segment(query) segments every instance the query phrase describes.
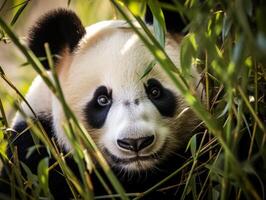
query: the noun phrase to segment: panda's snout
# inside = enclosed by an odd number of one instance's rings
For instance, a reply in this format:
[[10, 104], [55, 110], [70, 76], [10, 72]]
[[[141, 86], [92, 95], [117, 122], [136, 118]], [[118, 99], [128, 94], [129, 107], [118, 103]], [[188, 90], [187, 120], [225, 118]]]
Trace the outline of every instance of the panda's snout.
[[152, 134], [151, 136], [143, 137], [135, 139], [129, 138], [118, 139], [117, 141], [117, 145], [124, 150], [127, 150], [131, 151], [138, 152], [143, 149], [153, 144], [153, 142], [155, 138]]

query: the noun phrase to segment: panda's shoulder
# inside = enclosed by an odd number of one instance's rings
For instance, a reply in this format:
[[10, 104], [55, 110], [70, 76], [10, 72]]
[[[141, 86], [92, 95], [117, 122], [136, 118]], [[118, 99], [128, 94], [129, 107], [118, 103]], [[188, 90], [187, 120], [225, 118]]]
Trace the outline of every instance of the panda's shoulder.
[[[33, 118], [36, 116], [50, 115], [51, 113], [52, 92], [50, 90], [39, 75], [33, 81], [25, 97], [26, 103], [24, 100], [21, 104], [21, 111], [27, 116]], [[21, 113], [22, 112], [17, 112], [13, 120], [13, 126], [19, 122], [24, 120], [24, 118]], [[49, 72], [47, 76], [50, 76]]]

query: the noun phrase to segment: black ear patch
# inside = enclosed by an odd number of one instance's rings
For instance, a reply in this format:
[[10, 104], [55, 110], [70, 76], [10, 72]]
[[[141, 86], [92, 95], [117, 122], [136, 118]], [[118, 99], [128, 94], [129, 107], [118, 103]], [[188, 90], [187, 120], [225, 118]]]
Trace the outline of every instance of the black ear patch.
[[[60, 55], [60, 54], [64, 48], [69, 48], [70, 52], [74, 50], [76, 46], [85, 33], [85, 29], [80, 20], [78, 16], [72, 11], [65, 9], [59, 9], [48, 12], [40, 18], [30, 31], [28, 42], [29, 42], [29, 48], [34, 52], [36, 56], [41, 57], [46, 57], [44, 46], [44, 43], [48, 42], [52, 55]], [[46, 58], [42, 63], [46, 69], [49, 69], [48, 63]], [[57, 61], [57, 59], [54, 60]]]
[[[185, 33], [183, 29], [186, 27], [187, 23], [181, 16], [178, 12], [173, 11], [164, 9], [162, 9], [164, 15], [166, 26], [166, 28], [169, 33], [179, 33], [183, 34]], [[153, 16], [151, 11], [147, 5], [147, 7], [145, 15], [145, 19], [146, 23], [151, 24], [153, 24]], [[173, 1], [174, 0], [160, 0], [160, 2], [165, 3], [174, 4]]]

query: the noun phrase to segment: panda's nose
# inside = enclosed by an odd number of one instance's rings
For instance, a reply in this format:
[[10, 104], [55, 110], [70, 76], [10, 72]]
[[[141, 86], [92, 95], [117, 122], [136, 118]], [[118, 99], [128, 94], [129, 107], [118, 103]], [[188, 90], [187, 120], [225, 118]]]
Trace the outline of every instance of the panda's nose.
[[136, 139], [128, 138], [118, 139], [117, 142], [118, 146], [126, 150], [128, 150], [132, 151], [137, 152], [152, 144], [154, 140], [154, 136], [153, 135], [151, 136], [143, 137]]

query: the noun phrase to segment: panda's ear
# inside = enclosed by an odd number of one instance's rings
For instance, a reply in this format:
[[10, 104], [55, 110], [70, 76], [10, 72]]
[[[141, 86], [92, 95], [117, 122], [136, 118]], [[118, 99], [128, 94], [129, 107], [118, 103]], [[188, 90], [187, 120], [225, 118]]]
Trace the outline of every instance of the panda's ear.
[[[167, 32], [172, 33], [186, 34], [185, 33], [184, 29], [188, 23], [178, 12], [173, 11], [166, 9], [162, 9], [164, 15], [166, 26]], [[151, 24], [153, 24], [153, 16], [151, 11], [149, 7], [147, 6], [146, 12], [145, 15], [145, 19], [146, 23]], [[159, 2], [173, 4], [174, 6], [173, 0], [159, 0]]]
[[[44, 46], [44, 43], [48, 42], [52, 55], [60, 55], [66, 47], [72, 53], [78, 43], [85, 33], [85, 29], [80, 20], [78, 16], [72, 11], [65, 9], [58, 9], [49, 12], [40, 18], [30, 31], [28, 40], [29, 48], [34, 52], [36, 56], [41, 57], [46, 57]], [[46, 69], [50, 69], [48, 64], [47, 59], [43, 59], [42, 63]], [[57, 61], [56, 58], [55, 56], [55, 61]]]

